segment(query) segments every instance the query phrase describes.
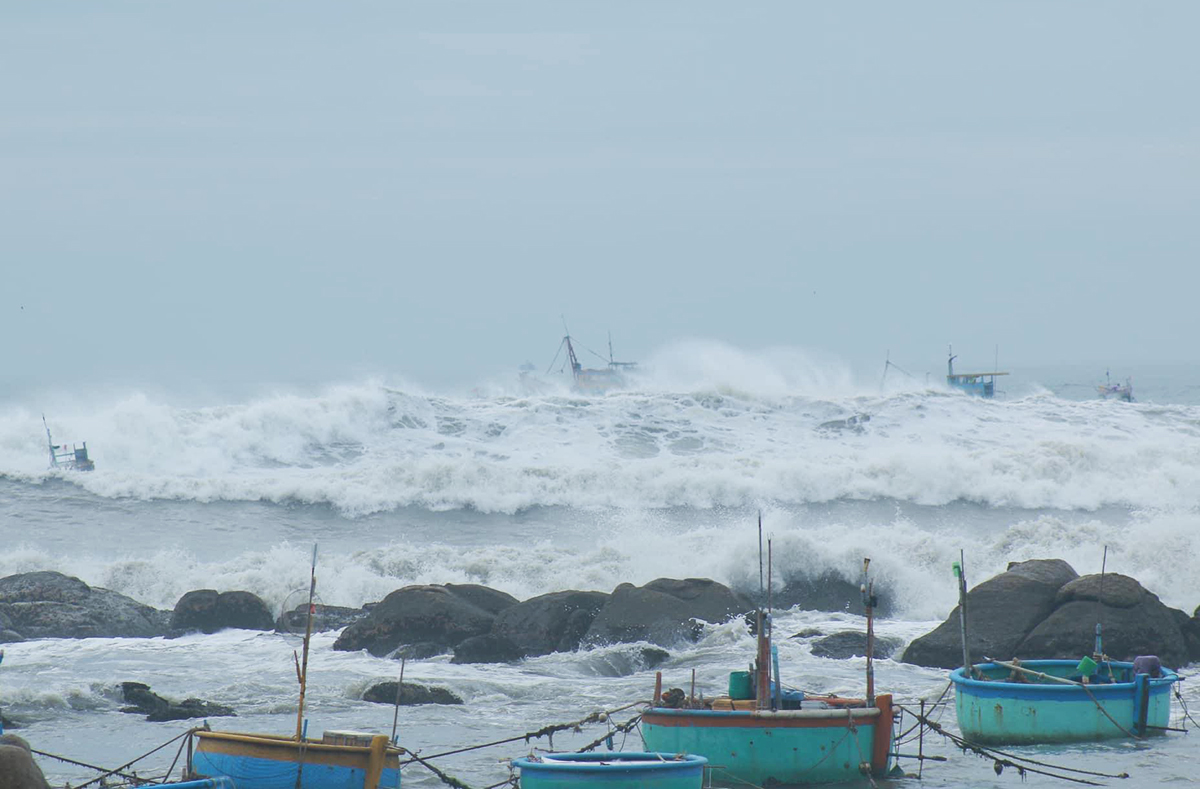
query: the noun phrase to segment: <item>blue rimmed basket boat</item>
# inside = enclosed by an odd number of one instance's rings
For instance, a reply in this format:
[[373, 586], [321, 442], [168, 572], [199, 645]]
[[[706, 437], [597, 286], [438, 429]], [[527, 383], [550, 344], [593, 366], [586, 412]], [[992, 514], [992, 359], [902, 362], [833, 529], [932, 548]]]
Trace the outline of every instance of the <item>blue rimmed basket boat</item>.
[[695, 755], [648, 752], [609, 752], [605, 753], [567, 753], [515, 759], [512, 764], [520, 771], [520, 784], [523, 789], [583, 789], [587, 787], [602, 787], [606, 789], [698, 789], [703, 786], [704, 768], [708, 760]]
[[1171, 670], [1163, 668], [1159, 677], [1135, 673], [1132, 662], [1102, 661], [1097, 664], [1091, 682], [1086, 684], [1069, 679], [1080, 670], [1077, 660], [1025, 660], [1015, 672], [1014, 665], [995, 662], [975, 664], [969, 678], [961, 667], [950, 674], [956, 690], [956, 711], [959, 728], [966, 739], [982, 744], [1023, 744], [1079, 742], [1150, 734], [1162, 731], [1169, 723], [1171, 686], [1181, 678]]

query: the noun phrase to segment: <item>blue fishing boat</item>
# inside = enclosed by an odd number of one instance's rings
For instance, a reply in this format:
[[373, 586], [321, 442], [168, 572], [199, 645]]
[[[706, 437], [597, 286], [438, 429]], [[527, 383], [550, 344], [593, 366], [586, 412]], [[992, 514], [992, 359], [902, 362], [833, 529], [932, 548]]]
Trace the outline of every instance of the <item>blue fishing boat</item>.
[[94, 471], [94, 463], [89, 456], [86, 441], [80, 445], [55, 444], [44, 415], [42, 417], [47, 436], [50, 468], [55, 469], [79, 471]]
[[189, 774], [199, 778], [230, 778], [238, 789], [399, 789], [401, 781], [399, 756], [403, 751], [393, 744], [393, 739], [381, 734], [338, 731], [326, 731], [320, 739], [307, 738], [304, 708], [316, 581], [315, 572], [317, 550], [314, 545], [307, 620], [302, 655], [296, 665], [300, 691], [295, 734], [291, 736], [203, 730], [195, 731], [195, 753], [189, 749]]
[[764, 786], [829, 783], [887, 775], [894, 751], [892, 696], [875, 694], [872, 662], [874, 593], [869, 581], [863, 585], [868, 621], [868, 661], [866, 698], [862, 699], [807, 695], [784, 690], [780, 679], [777, 648], [770, 643], [770, 614], [761, 610], [756, 612], [758, 654], [754, 671], [731, 673], [729, 695], [704, 704], [676, 692], [673, 706], [665, 704], [660, 685], [656, 688], [654, 705], [643, 714], [641, 723], [644, 745], [650, 751], [698, 754], [707, 758], [714, 781], [728, 786]]
[[956, 715], [964, 738], [982, 744], [1022, 744], [1078, 742], [1161, 733], [1169, 724], [1171, 686], [1181, 678], [1173, 671], [1160, 667], [1142, 674], [1135, 662], [1080, 660], [1055, 660], [997, 661], [975, 664], [969, 677], [960, 666], [950, 674], [956, 690]]
[[399, 750], [391, 746], [388, 736], [338, 732], [326, 732], [320, 740], [282, 735], [251, 734], [215, 731], [198, 731], [196, 735], [196, 749], [193, 755], [191, 772], [198, 776], [231, 778], [239, 789], [384, 789], [400, 788]]
[[647, 752], [611, 752], [607, 753], [577, 753], [551, 754], [515, 759], [511, 764], [520, 771], [520, 786], [524, 789], [583, 789], [587, 787], [603, 787], [607, 789], [699, 789], [703, 786], [704, 768], [708, 760], [696, 755]]
[[1010, 374], [1005, 372], [955, 373], [953, 362], [958, 357], [953, 354], [951, 349], [948, 360], [947, 384], [953, 388], [968, 394], [989, 399], [995, 397], [995, 381], [996, 377]]

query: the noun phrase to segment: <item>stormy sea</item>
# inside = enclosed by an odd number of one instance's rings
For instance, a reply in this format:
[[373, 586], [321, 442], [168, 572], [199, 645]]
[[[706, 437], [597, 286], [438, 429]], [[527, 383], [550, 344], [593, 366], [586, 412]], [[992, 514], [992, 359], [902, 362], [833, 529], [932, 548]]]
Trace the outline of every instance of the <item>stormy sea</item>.
[[[943, 698], [948, 673], [898, 662], [904, 644], [939, 625], [958, 600], [952, 565], [962, 550], [972, 586], [1027, 558], [1063, 558], [1081, 575], [1106, 570], [1134, 577], [1169, 606], [1192, 613], [1200, 600], [1200, 369], [1133, 369], [1136, 402], [1101, 400], [1094, 390], [1104, 371], [1062, 368], [1010, 376], [995, 399], [971, 398], [920, 375], [857, 383], [841, 369], [798, 375], [653, 375], [604, 394], [580, 395], [559, 381], [500, 381], [451, 394], [397, 381], [369, 380], [205, 402], [145, 391], [19, 393], [0, 399], [0, 577], [51, 569], [167, 611], [190, 589], [249, 590], [277, 611], [306, 600], [314, 544], [318, 603], [358, 608], [408, 584], [479, 583], [521, 598], [567, 589], [603, 591], [660, 578], [710, 578], [750, 595], [760, 588], [758, 512], [771, 547], [773, 583], [833, 575], [857, 584], [864, 556], [889, 607], [876, 632], [900, 647], [876, 661], [876, 685], [907, 705]], [[238, 717], [210, 719], [212, 727], [288, 734], [297, 725], [296, 632], [229, 630], [174, 638], [36, 639], [5, 644], [0, 673], [0, 710], [36, 750], [113, 768], [184, 732], [192, 721], [153, 723], [121, 711], [120, 683], [137, 680], [172, 700], [193, 697], [233, 707]], [[670, 685], [717, 693], [753, 658], [754, 641], [742, 621], [706, 626], [696, 640], [664, 645], [670, 657], [651, 667], [640, 644], [611, 645], [500, 664], [453, 664], [448, 655], [407, 661], [404, 680], [448, 688], [466, 703], [401, 707], [398, 742], [425, 755], [501, 739], [651, 697], [656, 669]], [[399, 660], [333, 649], [336, 630], [313, 638], [305, 715], [310, 733], [333, 729], [391, 733], [394, 708], [361, 700], [366, 687], [398, 676]], [[1047, 762], [1132, 777], [1094, 780], [1116, 786], [1189, 785], [1200, 772], [1194, 734], [1170, 733], [1147, 740], [1018, 749]], [[810, 639], [777, 637], [785, 683], [811, 691], [862, 694], [866, 660], [815, 657]], [[1023, 780], [930, 735], [922, 748], [949, 761], [926, 763], [922, 779], [892, 779], [889, 786], [1016, 787]], [[544, 738], [446, 757], [438, 765], [475, 787], [490, 786], [510, 775], [507, 760], [550, 745]], [[776, 635], [864, 629], [863, 609], [855, 604], [840, 612], [778, 611]], [[57, 441], [88, 443], [95, 471], [48, 470], [43, 411]], [[57, 759], [37, 757], [52, 785], [79, 785], [97, 773]], [[571, 750], [604, 731], [557, 734], [553, 748]], [[443, 785], [418, 764], [404, 771], [405, 786]], [[1200, 684], [1187, 678], [1182, 700], [1200, 712]], [[637, 730], [616, 736], [614, 747], [640, 750]], [[954, 709], [942, 706], [933, 715], [954, 732]], [[167, 747], [148, 761], [163, 770], [176, 754]], [[1029, 773], [1025, 786], [1063, 785], [1061, 781]], [[1192, 728], [1176, 700], [1171, 725]]]

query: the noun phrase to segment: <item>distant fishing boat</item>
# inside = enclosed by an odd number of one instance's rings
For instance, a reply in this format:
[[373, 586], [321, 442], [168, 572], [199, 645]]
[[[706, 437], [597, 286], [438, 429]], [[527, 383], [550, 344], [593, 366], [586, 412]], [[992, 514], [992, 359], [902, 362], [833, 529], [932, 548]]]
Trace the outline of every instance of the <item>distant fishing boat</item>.
[[864, 581], [863, 587], [868, 619], [868, 659], [866, 699], [807, 695], [797, 691], [784, 691], [780, 677], [777, 647], [771, 644], [771, 617], [769, 611], [756, 610], [757, 658], [752, 672], [732, 672], [728, 695], [703, 703], [677, 693], [678, 706], [665, 706], [660, 683], [656, 688], [653, 706], [644, 713], [641, 724], [644, 744], [648, 751], [696, 754], [708, 759], [714, 780], [734, 786], [767, 786], [828, 783], [887, 774], [894, 752], [892, 695], [875, 695], [871, 656], [873, 640], [872, 612], [875, 604], [871, 583]]
[[[606, 368], [584, 368], [576, 353], [569, 330], [563, 338], [548, 371], [552, 370], [564, 348], [566, 349], [566, 363], [570, 365], [573, 381], [573, 389], [579, 392], [591, 394], [598, 394], [627, 386], [626, 374], [637, 367], [637, 362], [620, 362], [614, 360], [611, 337], [609, 337], [609, 355]], [[585, 348], [590, 353], [603, 360], [602, 356]]]
[[80, 471], [94, 471], [94, 462], [89, 458], [87, 444], [83, 441], [82, 446], [62, 444], [55, 444], [46, 420], [43, 414], [43, 422], [46, 432], [48, 444], [50, 468], [57, 469]]
[[1086, 658], [1082, 661], [1056, 660], [996, 661], [974, 664], [968, 677], [961, 666], [950, 674], [956, 693], [956, 715], [964, 738], [980, 744], [1021, 744], [1083, 742], [1160, 732], [1169, 725], [1171, 686], [1181, 678], [1166, 667], [1150, 673], [1140, 673], [1135, 663]]
[[948, 363], [947, 385], [971, 395], [987, 398], [993, 398], [995, 394], [995, 381], [996, 377], [1010, 374], [1006, 372], [956, 373], [954, 369], [954, 361], [957, 357], [950, 349]]
[[195, 732], [196, 746], [188, 772], [199, 778], [231, 778], [238, 789], [399, 789], [401, 780], [399, 758], [400, 751], [387, 735], [341, 731], [326, 731], [320, 739], [306, 737], [307, 723], [304, 719], [304, 703], [314, 607], [316, 550], [314, 545], [307, 623], [301, 659], [296, 660], [300, 692], [296, 732], [291, 736], [203, 730]]
[[1127, 378], [1124, 384], [1111, 382], [1110, 372], [1106, 370], [1106, 383], [1097, 385], [1097, 391], [1100, 397], [1104, 399], [1113, 399], [1128, 402], [1134, 402], [1133, 392], [1131, 378]]

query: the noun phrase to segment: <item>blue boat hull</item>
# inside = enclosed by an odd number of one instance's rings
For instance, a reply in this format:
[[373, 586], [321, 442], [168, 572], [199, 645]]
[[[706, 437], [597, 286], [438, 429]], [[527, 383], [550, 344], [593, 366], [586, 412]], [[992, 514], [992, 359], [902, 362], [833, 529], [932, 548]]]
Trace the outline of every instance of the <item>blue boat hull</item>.
[[709, 759], [714, 782], [734, 786], [754, 785], [759, 786], [816, 784], [862, 779], [865, 774], [886, 775], [893, 749], [890, 697], [877, 708], [830, 709], [766, 711], [727, 711], [650, 709], [642, 718], [642, 737], [648, 750], [699, 754]]
[[525, 758], [513, 760], [513, 765], [520, 770], [520, 786], [524, 789], [581, 789], [585, 787], [602, 787], [606, 789], [702, 789], [706, 761], [703, 757], [688, 755], [677, 758], [674, 754], [638, 752], [611, 753], [550, 754], [539, 760]]
[[[1071, 685], [1053, 683], [1004, 681], [1010, 670], [994, 663], [975, 665], [990, 681], [983, 681], [965, 677], [961, 668], [951, 673], [956, 692], [956, 710], [959, 727], [965, 739], [982, 744], [1019, 744], [1085, 742], [1153, 732], [1169, 725], [1171, 685], [1180, 678], [1174, 672], [1164, 671], [1164, 677], [1136, 679], [1131, 673], [1132, 664], [1113, 661], [1110, 665], [1118, 681], [1107, 684]], [[1068, 660], [1028, 660], [1021, 664], [1028, 669], [1062, 677], [1069, 676], [1077, 662]]]
[[[359, 746], [335, 745], [312, 741], [301, 743], [289, 738], [216, 732], [199, 732], [198, 747], [192, 758], [193, 772], [202, 777], [223, 777], [232, 779], [238, 789], [400, 789], [400, 771], [395, 751]], [[368, 775], [378, 772], [378, 780], [368, 786]]]

